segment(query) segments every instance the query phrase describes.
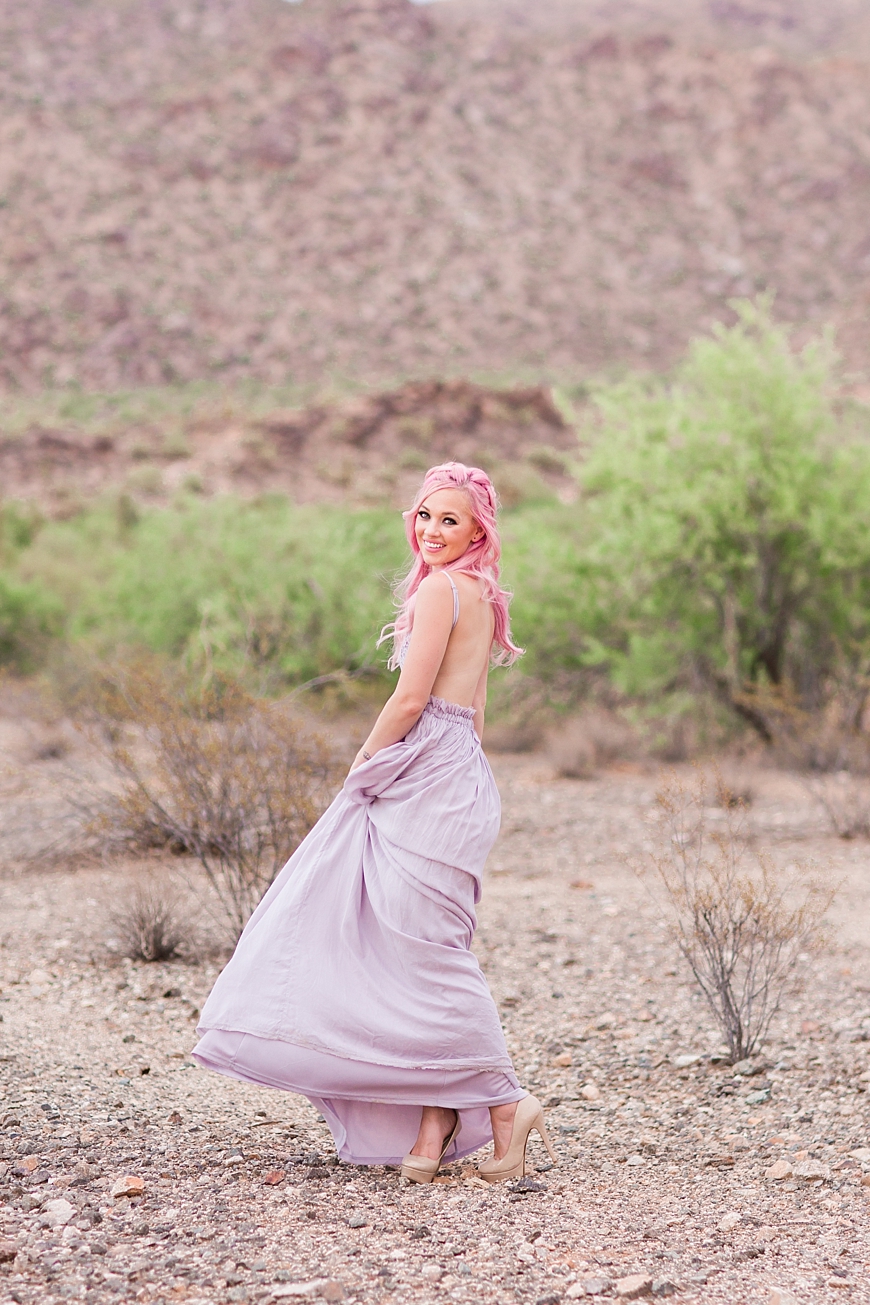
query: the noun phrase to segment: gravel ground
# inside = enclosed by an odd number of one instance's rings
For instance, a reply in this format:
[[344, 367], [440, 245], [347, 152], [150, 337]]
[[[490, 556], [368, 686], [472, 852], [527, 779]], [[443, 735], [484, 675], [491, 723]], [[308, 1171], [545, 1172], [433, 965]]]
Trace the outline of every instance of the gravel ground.
[[740, 1075], [715, 1060], [719, 1037], [666, 937], [654, 902], [625, 861], [643, 856], [657, 836], [654, 775], [625, 769], [588, 782], [557, 781], [540, 758], [495, 757], [504, 806], [503, 832], [487, 874], [477, 947], [501, 1010], [520, 1079], [544, 1100], [560, 1163], [552, 1168], [536, 1141], [529, 1178], [516, 1184], [487, 1188], [466, 1161], [430, 1187], [407, 1186], [395, 1171], [337, 1165], [327, 1129], [307, 1101], [207, 1074], [189, 1060], [195, 1017], [220, 963], [149, 965], [113, 961], [105, 948], [107, 912], [132, 868], [122, 865], [11, 874], [0, 881], [0, 1262], [0, 1301], [276, 1301], [300, 1297], [366, 1302], [519, 1301], [542, 1305], [584, 1297], [669, 1296], [691, 1302], [870, 1301], [870, 963], [870, 854], [866, 843], [833, 839], [797, 778], [760, 769], [742, 777], [753, 789], [751, 820], [758, 842], [785, 863], [810, 860], [842, 882], [829, 946], [785, 1009], [762, 1055]]

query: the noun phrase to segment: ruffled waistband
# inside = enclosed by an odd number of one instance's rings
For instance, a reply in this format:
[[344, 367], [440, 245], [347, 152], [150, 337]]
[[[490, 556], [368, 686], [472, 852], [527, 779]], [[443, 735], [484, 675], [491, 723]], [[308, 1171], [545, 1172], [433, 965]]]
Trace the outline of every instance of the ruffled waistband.
[[463, 707], [457, 704], [451, 703], [431, 695], [422, 715], [431, 715], [442, 719], [462, 721], [471, 723], [476, 712], [474, 707]]

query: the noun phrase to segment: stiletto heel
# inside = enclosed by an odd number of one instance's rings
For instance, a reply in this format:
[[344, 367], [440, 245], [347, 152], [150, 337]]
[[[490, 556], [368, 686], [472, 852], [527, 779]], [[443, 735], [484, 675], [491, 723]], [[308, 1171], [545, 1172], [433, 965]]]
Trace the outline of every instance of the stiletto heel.
[[490, 1183], [525, 1176], [525, 1154], [530, 1133], [535, 1130], [541, 1138], [552, 1161], [558, 1163], [557, 1156], [550, 1141], [544, 1122], [543, 1108], [537, 1099], [531, 1095], [524, 1098], [517, 1104], [509, 1147], [503, 1159], [496, 1161], [493, 1157], [485, 1161], [478, 1167], [479, 1176]]
[[460, 1132], [461, 1124], [459, 1112], [455, 1111], [456, 1121], [452, 1130], [445, 1139], [439, 1158], [435, 1160], [409, 1153], [404, 1158], [401, 1168], [401, 1175], [413, 1182], [420, 1183], [431, 1183], [437, 1173], [445, 1154]]

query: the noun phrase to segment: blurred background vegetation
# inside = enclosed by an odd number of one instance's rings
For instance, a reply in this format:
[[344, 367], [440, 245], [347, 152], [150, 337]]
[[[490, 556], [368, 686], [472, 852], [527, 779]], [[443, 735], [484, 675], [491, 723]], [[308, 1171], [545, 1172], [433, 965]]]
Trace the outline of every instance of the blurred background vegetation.
[[[589, 389], [574, 409], [565, 393], [555, 397], [576, 428], [576, 452], [558, 455], [572, 492], [555, 494], [531, 475], [525, 495], [513, 486], [503, 518], [505, 580], [516, 592], [512, 611], [516, 636], [528, 651], [514, 672], [494, 677], [494, 719], [512, 723], [514, 746], [522, 742], [524, 726], [594, 702], [633, 721], [665, 754], [730, 738], [744, 729], [764, 744], [779, 743], [802, 722], [836, 719], [836, 737], [861, 732], [870, 684], [870, 447], [867, 408], [840, 397], [836, 354], [824, 336], [796, 351], [765, 301], [738, 304], [737, 323], [697, 338], [672, 374], [637, 376]], [[375, 640], [391, 616], [390, 585], [407, 558], [400, 518], [392, 507], [302, 503], [281, 494], [203, 496], [182, 487], [170, 501], [150, 507], [124, 493], [110, 493], [55, 520], [24, 502], [5, 501], [0, 518], [0, 660], [9, 671], [69, 679], [69, 667], [148, 650], [200, 677], [231, 674], [259, 695], [279, 696], [304, 685], [367, 684], [368, 698], [385, 696], [391, 682]], [[674, 743], [675, 722], [689, 721], [693, 743]], [[815, 762], [825, 761], [815, 730]]]

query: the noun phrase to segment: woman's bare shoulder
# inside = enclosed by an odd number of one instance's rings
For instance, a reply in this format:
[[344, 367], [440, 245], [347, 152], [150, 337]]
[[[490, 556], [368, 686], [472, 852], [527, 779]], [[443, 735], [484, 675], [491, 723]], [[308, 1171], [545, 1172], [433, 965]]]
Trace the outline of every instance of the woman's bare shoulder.
[[421, 580], [417, 593], [450, 593], [451, 589], [449, 577], [443, 572], [433, 570]]
[[448, 576], [440, 572], [433, 571], [421, 581], [416, 594], [418, 601], [422, 599], [424, 605], [436, 607], [452, 604], [452, 589]]

